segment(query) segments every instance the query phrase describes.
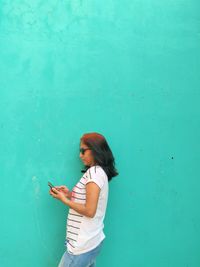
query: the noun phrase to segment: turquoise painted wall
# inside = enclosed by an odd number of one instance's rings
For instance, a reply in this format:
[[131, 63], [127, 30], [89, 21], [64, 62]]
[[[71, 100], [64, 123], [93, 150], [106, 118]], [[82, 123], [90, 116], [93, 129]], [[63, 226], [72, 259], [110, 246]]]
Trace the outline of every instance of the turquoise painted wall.
[[199, 1], [195, 0], [162, 1], [156, 0], [91, 1], [72, 0], [61, 1], [2, 0], [0, 7], [0, 126], [1, 210], [0, 267], [55, 267], [64, 251], [65, 225], [68, 208], [48, 196], [47, 180], [57, 184], [66, 184], [71, 188], [80, 177], [81, 163], [78, 156], [79, 137], [85, 132], [96, 131], [105, 135], [113, 151], [120, 174], [110, 185], [110, 195], [105, 223], [105, 232], [107, 236], [102, 253], [99, 257], [97, 267], [200, 267], [200, 218], [199, 207], [200, 171], [198, 165], [200, 158], [199, 148], [200, 122], [199, 102], [200, 98], [200, 24]]

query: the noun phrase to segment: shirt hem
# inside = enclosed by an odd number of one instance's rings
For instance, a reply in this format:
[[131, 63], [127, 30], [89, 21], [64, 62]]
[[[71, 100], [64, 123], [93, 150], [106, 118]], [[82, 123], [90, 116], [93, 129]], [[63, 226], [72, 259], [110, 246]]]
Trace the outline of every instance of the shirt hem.
[[66, 245], [66, 248], [68, 253], [72, 255], [78, 255], [89, 252], [90, 251], [96, 248], [105, 238], [104, 236], [100, 241], [99, 243], [94, 246], [90, 247], [89, 249], [85, 249], [80, 251], [80, 250], [73, 252], [71, 248], [70, 251], [70, 253], [67, 247]]

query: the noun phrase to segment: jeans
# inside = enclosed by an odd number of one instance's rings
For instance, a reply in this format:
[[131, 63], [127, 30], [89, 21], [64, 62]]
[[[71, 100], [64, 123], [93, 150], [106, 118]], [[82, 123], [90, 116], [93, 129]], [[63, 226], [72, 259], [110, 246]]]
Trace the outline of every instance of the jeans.
[[96, 258], [100, 251], [103, 243], [103, 240], [98, 246], [90, 251], [87, 252], [79, 255], [75, 255], [69, 254], [66, 250], [62, 257], [58, 267], [95, 267], [96, 264], [95, 263]]

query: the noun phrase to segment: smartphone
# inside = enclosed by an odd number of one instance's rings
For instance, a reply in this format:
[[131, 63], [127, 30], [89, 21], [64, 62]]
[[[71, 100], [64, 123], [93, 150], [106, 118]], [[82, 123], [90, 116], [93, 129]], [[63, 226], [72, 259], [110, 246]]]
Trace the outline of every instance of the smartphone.
[[52, 189], [54, 187], [55, 187], [52, 183], [48, 182], [48, 186]]

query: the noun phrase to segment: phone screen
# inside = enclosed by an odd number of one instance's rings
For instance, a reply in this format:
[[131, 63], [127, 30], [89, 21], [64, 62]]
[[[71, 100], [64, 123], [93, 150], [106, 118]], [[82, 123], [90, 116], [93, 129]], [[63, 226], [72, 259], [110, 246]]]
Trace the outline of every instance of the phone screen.
[[52, 183], [48, 182], [48, 186], [51, 188], [55, 187], [54, 186]]

